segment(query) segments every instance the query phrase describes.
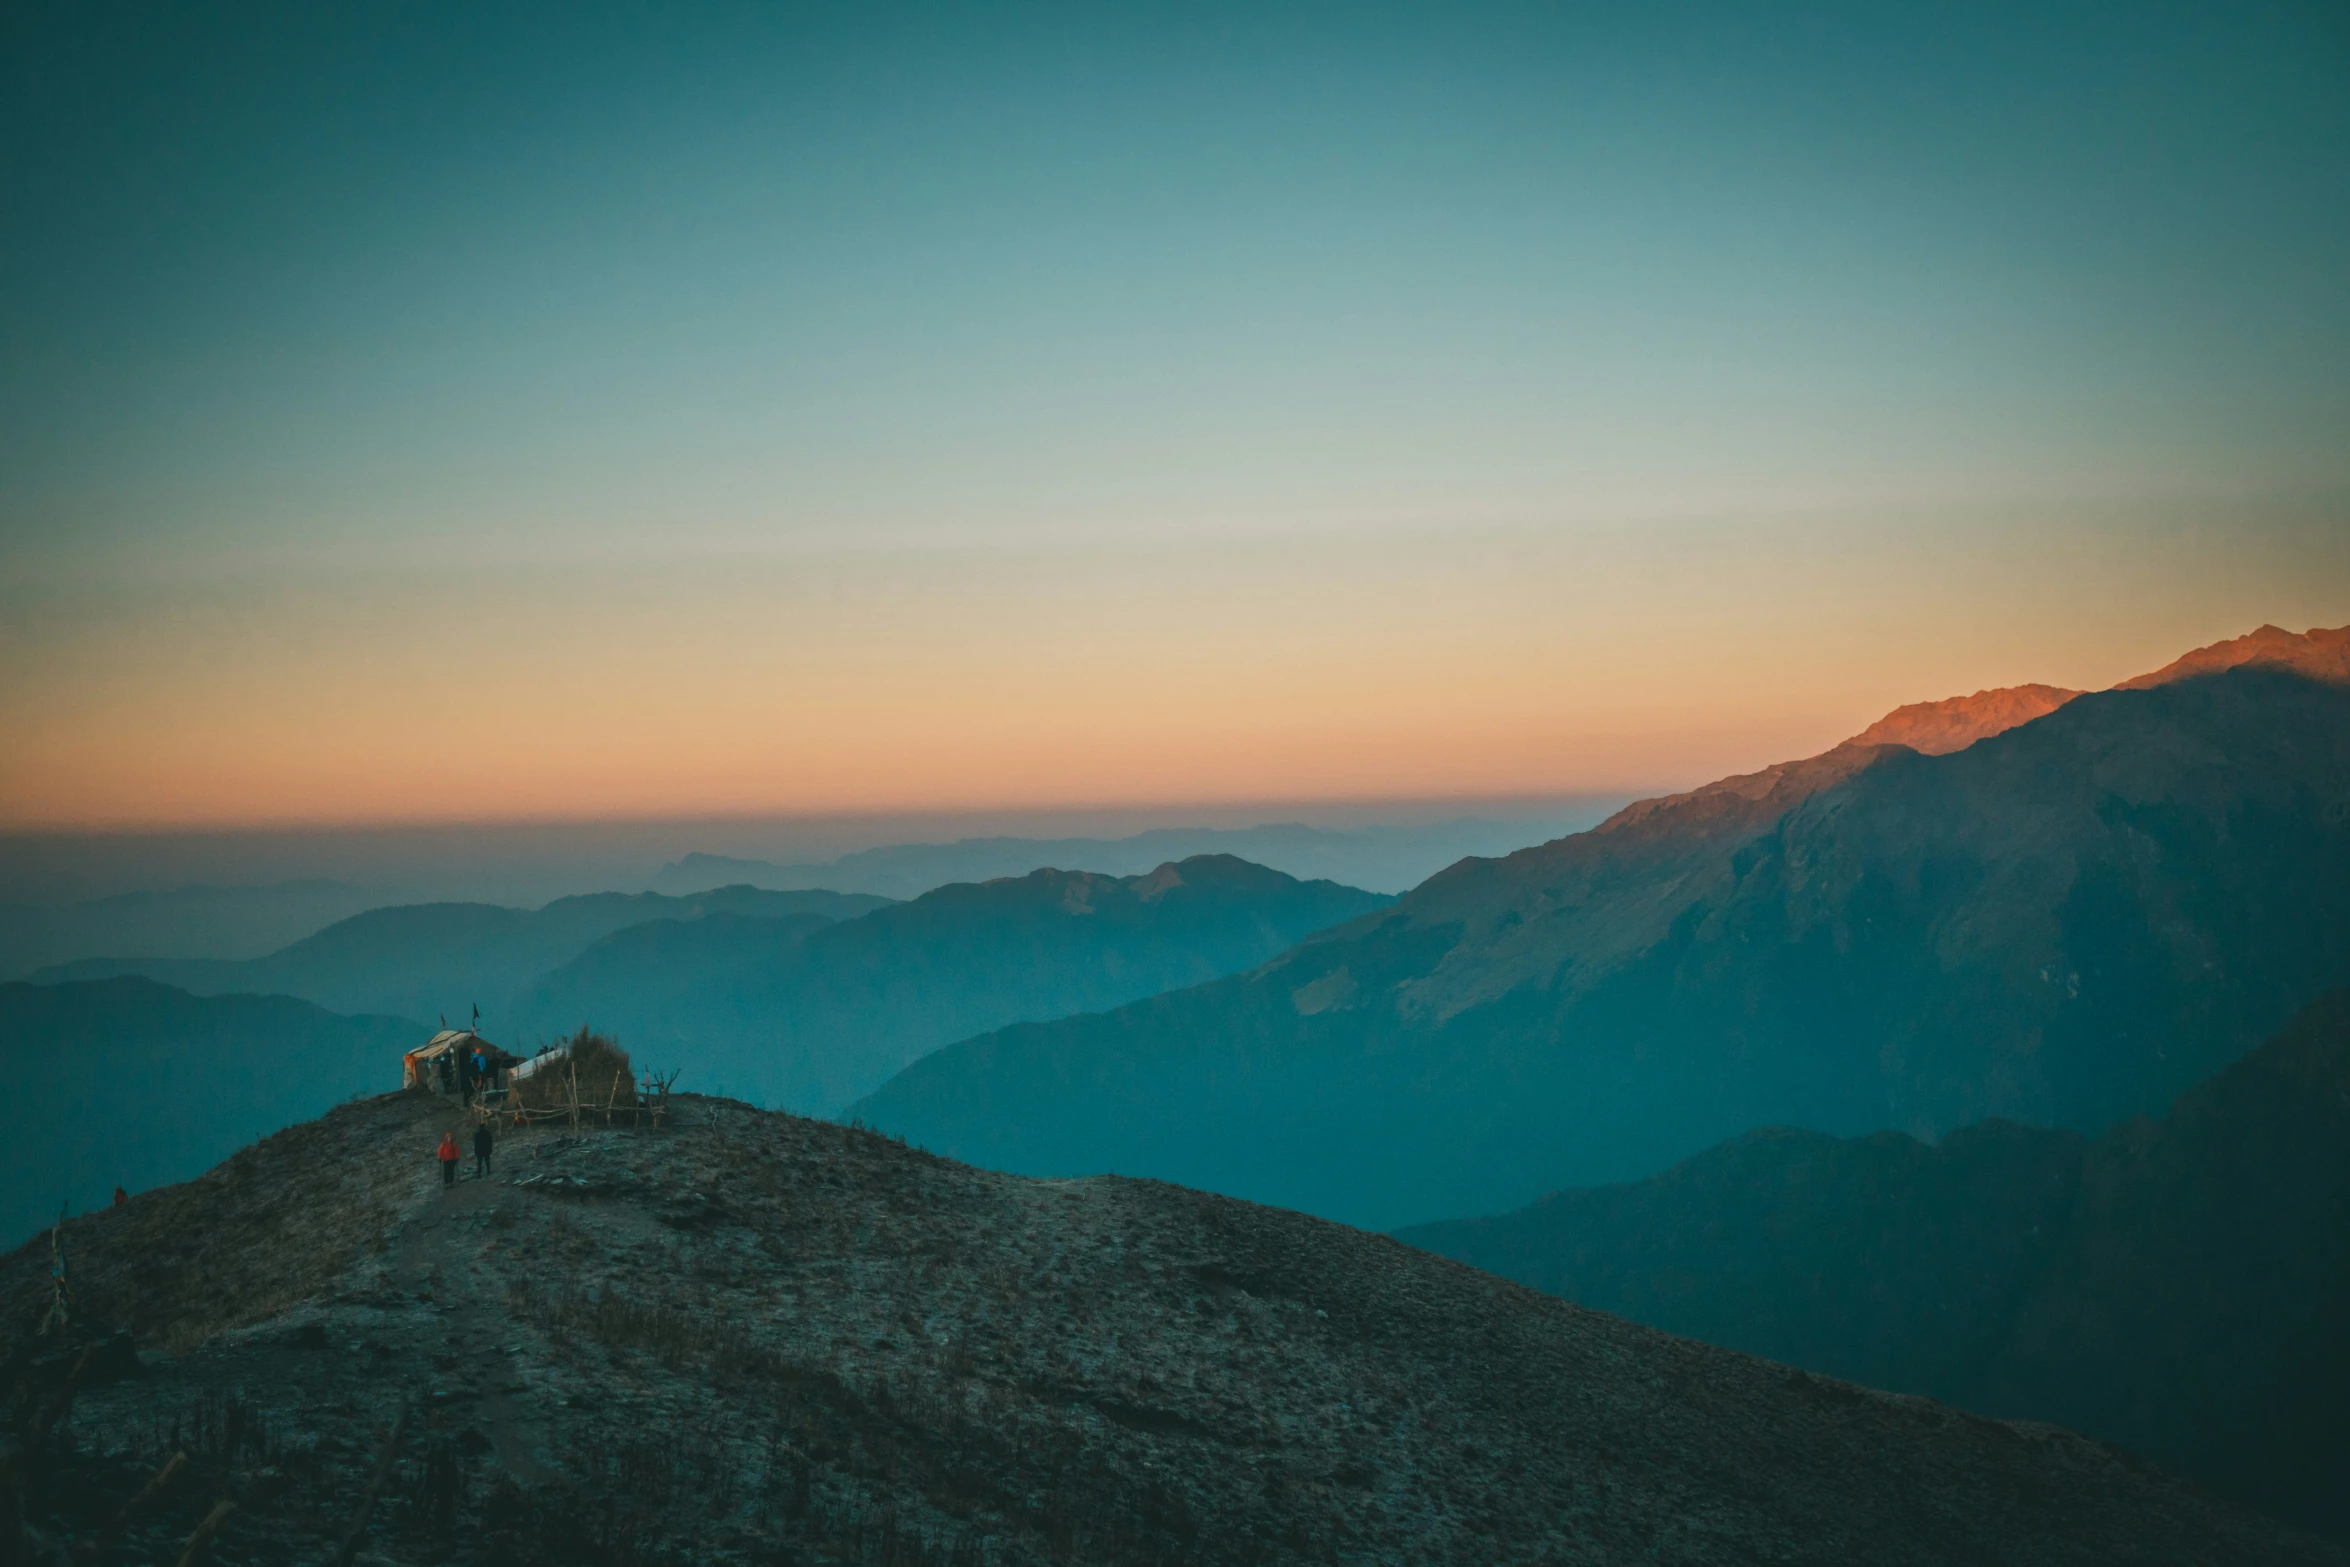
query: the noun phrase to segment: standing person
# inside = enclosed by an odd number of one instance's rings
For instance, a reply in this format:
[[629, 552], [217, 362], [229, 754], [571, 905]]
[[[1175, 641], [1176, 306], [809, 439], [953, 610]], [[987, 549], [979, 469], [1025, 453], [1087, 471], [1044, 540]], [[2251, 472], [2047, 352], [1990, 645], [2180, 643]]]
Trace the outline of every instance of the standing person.
[[453, 1131], [445, 1133], [437, 1151], [445, 1189], [455, 1184], [460, 1153], [459, 1147]]
[[474, 1132], [473, 1145], [477, 1168], [477, 1178], [487, 1178], [491, 1172], [491, 1158], [495, 1139], [490, 1125], [486, 1121]]

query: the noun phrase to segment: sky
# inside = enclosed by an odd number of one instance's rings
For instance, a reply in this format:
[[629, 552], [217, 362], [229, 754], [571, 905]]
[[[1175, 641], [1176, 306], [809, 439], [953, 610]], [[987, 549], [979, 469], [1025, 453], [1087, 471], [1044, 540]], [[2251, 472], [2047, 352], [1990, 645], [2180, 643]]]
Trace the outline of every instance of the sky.
[[11, 7], [0, 29], [0, 830], [171, 828], [1520, 797], [1672, 787], [1822, 749], [1897, 704], [2030, 679], [2097, 687], [2260, 625], [2350, 622], [2350, 26], [2336, 4], [2225, 5], [663, 6]]

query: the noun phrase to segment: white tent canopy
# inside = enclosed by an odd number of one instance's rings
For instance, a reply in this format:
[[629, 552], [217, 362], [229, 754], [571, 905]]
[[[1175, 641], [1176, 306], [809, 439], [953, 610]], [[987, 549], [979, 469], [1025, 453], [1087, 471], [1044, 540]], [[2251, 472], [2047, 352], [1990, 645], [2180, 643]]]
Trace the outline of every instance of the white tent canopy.
[[454, 1072], [463, 1060], [478, 1051], [494, 1072], [513, 1064], [518, 1059], [469, 1029], [442, 1029], [424, 1045], [404, 1054], [403, 1087], [436, 1087], [436, 1077], [444, 1070]]

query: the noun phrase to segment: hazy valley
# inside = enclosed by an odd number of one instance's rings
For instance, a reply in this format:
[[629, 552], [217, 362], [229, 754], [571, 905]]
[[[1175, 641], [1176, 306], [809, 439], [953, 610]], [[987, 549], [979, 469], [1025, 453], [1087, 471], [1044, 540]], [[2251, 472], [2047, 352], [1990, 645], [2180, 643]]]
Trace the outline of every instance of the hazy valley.
[[689, 924], [654, 922], [616, 932], [545, 975], [513, 1004], [524, 1032], [562, 1033], [589, 1021], [654, 1059], [683, 1063], [704, 1087], [813, 1114], [839, 1111], [930, 1051], [1004, 1024], [1092, 1012], [1257, 966], [1311, 934], [1385, 905], [1387, 898], [1328, 882], [1304, 882], [1229, 856], [1202, 855], [1126, 877], [1047, 869], [982, 883], [949, 885], [854, 919], [799, 923], [718, 916]]
[[[613, 894], [561, 900], [535, 911], [462, 904], [373, 909], [256, 961], [88, 960], [43, 971], [40, 985], [0, 985], [0, 1065], [29, 1084], [38, 1108], [12, 1141], [13, 1179], [0, 1221], [19, 1236], [64, 1203], [94, 1206], [119, 1182], [137, 1188], [192, 1176], [242, 1142], [382, 1084], [383, 1064], [445, 1022], [465, 1025], [485, 999], [483, 1033], [527, 1055], [589, 1023], [618, 1036], [641, 1062], [758, 1102], [834, 1112], [925, 1052], [989, 1027], [1103, 1007], [1257, 965], [1310, 933], [1384, 904], [1385, 898], [1324, 882], [1306, 883], [1227, 857], [1204, 856], [1128, 878], [1046, 870], [990, 883], [943, 887], [900, 905], [872, 895], [730, 887], [685, 897]], [[105, 1124], [85, 1112], [109, 1105]]]

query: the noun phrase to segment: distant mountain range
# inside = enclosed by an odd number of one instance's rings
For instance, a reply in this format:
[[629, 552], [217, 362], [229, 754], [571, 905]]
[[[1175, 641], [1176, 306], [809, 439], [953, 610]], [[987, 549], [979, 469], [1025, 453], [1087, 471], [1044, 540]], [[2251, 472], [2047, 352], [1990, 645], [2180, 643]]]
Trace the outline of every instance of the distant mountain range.
[[686, 1064], [696, 1085], [813, 1114], [837, 1111], [931, 1049], [1005, 1024], [1098, 1010], [1253, 967], [1312, 933], [1386, 905], [1389, 898], [1324, 881], [1302, 881], [1228, 855], [1204, 855], [1125, 877], [1049, 869], [978, 884], [957, 884], [848, 920], [754, 917], [716, 910], [692, 924], [661, 920], [617, 931], [549, 972], [516, 1004], [525, 1032], [558, 1033], [585, 1021], [618, 1035], [639, 1057]]
[[46, 968], [33, 975], [38, 982], [55, 983], [131, 974], [143, 975], [197, 995], [245, 993], [296, 996], [338, 1013], [393, 1013], [431, 1022], [441, 1017], [467, 1022], [475, 1005], [484, 1007], [486, 1030], [509, 1032], [518, 1023], [507, 1004], [546, 971], [620, 929], [653, 921], [697, 920], [715, 913], [773, 918], [812, 914], [831, 919], [852, 917], [886, 905], [884, 897], [823, 891], [777, 892], [732, 886], [681, 899], [654, 894], [607, 893], [560, 899], [534, 911], [474, 903], [437, 903], [379, 908], [345, 919], [263, 958], [242, 961], [129, 959], [93, 959]]
[[1980, 694], [1921, 723], [1943, 755], [1856, 740], [1816, 757], [1626, 808], [1594, 831], [1443, 872], [1379, 913], [1316, 938], [1252, 972], [1092, 1016], [1006, 1029], [926, 1057], [855, 1109], [872, 1124], [959, 1159], [1029, 1174], [1144, 1173], [1379, 1227], [1510, 1207], [1549, 1189], [1644, 1176], [1757, 1125], [1790, 1124], [1844, 1135], [1889, 1127], [1930, 1136], [1992, 1115], [2092, 1132], [2149, 1111], [2231, 1062], [2323, 990], [2350, 980], [2350, 631], [2263, 631], [2183, 659], [2170, 678], [2067, 699], [2046, 687]]
[[2050, 1420], [2115, 1442], [2265, 1511], [2342, 1536], [2350, 1529], [2350, 1063], [2350, 992], [2335, 991], [2239, 1063], [2181, 1096], [2166, 1121], [2129, 1120], [2097, 1140], [1995, 1122], [1952, 1133], [1931, 1147], [1894, 1132], [1849, 1141], [1784, 1129], [1753, 1132], [1639, 1183], [1556, 1193], [1517, 1213], [1403, 1230], [1407, 1242], [1650, 1325], [1876, 1387], [1924, 1394], [1993, 1415]]
[[563, 899], [529, 912], [481, 904], [431, 904], [371, 909], [259, 960], [95, 959], [50, 968], [35, 977], [54, 986], [139, 974], [197, 996], [291, 996], [335, 1012], [468, 1022], [478, 1002], [487, 1035], [523, 1051], [586, 1024], [615, 1035], [647, 1065], [684, 1068], [690, 1083], [808, 1112], [833, 1113], [937, 1046], [1008, 1024], [1101, 1009], [1256, 966], [1311, 934], [1383, 906], [1389, 898], [1324, 881], [1305, 882], [1229, 856], [1199, 856], [1128, 878], [1048, 869], [1015, 878], [943, 887], [902, 905], [876, 895], [729, 887], [687, 897], [609, 894]]
[[8, 1131], [0, 1150], [0, 1245], [12, 1244], [55, 1217], [62, 1202], [78, 1211], [103, 1206], [117, 1184], [133, 1192], [190, 1178], [254, 1138], [320, 1114], [350, 1096], [397, 1086], [400, 1054], [423, 1039], [417, 1024], [397, 1017], [343, 1017], [284, 995], [197, 997], [141, 977], [56, 985], [0, 984], [0, 1066], [10, 1100]]
[[659, 891], [682, 894], [733, 883], [775, 888], [825, 887], [908, 899], [939, 886], [1018, 876], [1045, 865], [1117, 876], [1145, 873], [1164, 863], [1205, 854], [1233, 855], [1305, 880], [1326, 879], [1379, 892], [1399, 892], [1465, 857], [1501, 853], [1597, 822], [1620, 803], [1620, 799], [1563, 806], [1551, 817], [1535, 822], [1473, 819], [1335, 830], [1290, 823], [1235, 829], [1187, 828], [1154, 829], [1120, 839], [995, 837], [877, 847], [819, 864], [776, 864], [761, 860], [695, 853], [662, 867], [652, 885]]
[[187, 885], [167, 890], [134, 892], [58, 906], [22, 904], [0, 905], [0, 981], [24, 978], [49, 965], [94, 957], [199, 958], [238, 959], [268, 953], [371, 906], [380, 899], [366, 889], [340, 881], [313, 879], [252, 886]]

